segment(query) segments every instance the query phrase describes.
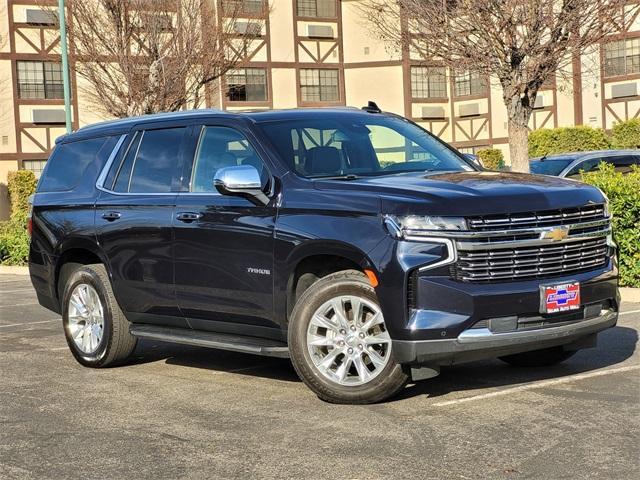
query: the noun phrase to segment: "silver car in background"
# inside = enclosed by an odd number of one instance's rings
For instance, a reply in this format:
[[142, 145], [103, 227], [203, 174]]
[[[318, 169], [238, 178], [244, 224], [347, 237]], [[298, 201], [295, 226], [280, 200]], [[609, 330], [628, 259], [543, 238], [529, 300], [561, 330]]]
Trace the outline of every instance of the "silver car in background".
[[640, 150], [605, 150], [603, 151], [589, 151], [551, 155], [530, 159], [530, 166], [531, 173], [571, 178], [580, 180], [580, 171], [588, 172], [593, 171], [598, 169], [598, 165], [602, 162], [613, 164], [616, 170], [625, 173], [630, 173], [632, 165], [640, 165]]

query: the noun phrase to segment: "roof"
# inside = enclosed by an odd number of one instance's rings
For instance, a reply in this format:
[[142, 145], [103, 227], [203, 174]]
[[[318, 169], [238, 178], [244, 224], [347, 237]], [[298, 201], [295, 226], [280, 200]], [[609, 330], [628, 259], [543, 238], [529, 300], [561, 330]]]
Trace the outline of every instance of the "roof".
[[331, 108], [297, 109], [269, 110], [225, 111], [213, 109], [201, 109], [145, 115], [105, 121], [85, 126], [70, 134], [60, 137], [56, 142], [71, 141], [91, 137], [97, 135], [126, 133], [130, 128], [136, 125], [147, 123], [185, 119], [203, 119], [219, 117], [230, 118], [248, 118], [257, 123], [270, 121], [301, 119], [339, 113], [343, 114], [348, 113], [360, 115], [370, 114], [354, 107], [335, 107]]
[[571, 158], [576, 159], [589, 156], [595, 156], [600, 155], [604, 157], [622, 155], [640, 155], [640, 150], [595, 150], [593, 151], [584, 151], [570, 152], [558, 154], [553, 154], [542, 157], [531, 158], [530, 161], [539, 161], [543, 159], [545, 160], [564, 159]]

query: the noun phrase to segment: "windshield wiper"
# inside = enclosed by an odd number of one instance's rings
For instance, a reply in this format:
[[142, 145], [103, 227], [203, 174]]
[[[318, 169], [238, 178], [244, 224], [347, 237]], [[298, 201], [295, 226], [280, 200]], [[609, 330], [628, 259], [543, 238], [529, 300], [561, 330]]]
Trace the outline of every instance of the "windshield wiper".
[[318, 176], [310, 177], [311, 179], [316, 180], [346, 180], [344, 181], [356, 180], [360, 177], [354, 174], [343, 174], [345, 175], [327, 176]]

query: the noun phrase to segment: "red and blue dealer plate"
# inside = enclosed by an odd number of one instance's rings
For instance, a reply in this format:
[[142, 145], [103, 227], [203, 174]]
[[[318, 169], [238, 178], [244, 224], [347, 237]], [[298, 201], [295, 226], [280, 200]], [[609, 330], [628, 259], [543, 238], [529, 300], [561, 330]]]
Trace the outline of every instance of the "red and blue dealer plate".
[[540, 286], [541, 294], [541, 313], [554, 313], [572, 310], [580, 309], [580, 284], [577, 282], [557, 285], [546, 285]]

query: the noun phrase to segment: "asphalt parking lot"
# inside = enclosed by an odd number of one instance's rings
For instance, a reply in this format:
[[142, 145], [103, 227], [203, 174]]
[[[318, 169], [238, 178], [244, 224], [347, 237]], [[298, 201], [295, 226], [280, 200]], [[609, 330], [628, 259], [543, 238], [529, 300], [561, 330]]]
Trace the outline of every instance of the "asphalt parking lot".
[[640, 479], [640, 356], [636, 349], [640, 327], [640, 304], [625, 304], [617, 327], [601, 334], [598, 348], [580, 352], [563, 365], [548, 369], [523, 370], [510, 367], [496, 360], [448, 368], [437, 378], [408, 386], [401, 396], [384, 404], [368, 406], [336, 406], [321, 402], [298, 380], [289, 361], [151, 342], [140, 343], [133, 365], [96, 371], [79, 366], [67, 350], [58, 317], [38, 305], [27, 276], [1, 275], [0, 280], [0, 479], [274, 478], [316, 478], [351, 479], [404, 478], [436, 479], [459, 478], [581, 478]]

